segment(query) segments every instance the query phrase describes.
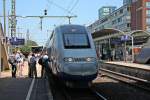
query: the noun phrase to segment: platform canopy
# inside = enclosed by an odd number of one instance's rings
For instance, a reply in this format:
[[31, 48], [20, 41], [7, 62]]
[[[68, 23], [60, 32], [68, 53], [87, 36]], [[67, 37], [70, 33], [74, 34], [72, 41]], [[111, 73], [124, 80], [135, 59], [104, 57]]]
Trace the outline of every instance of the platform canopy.
[[109, 35], [113, 35], [119, 33], [121, 34], [119, 35], [123, 34], [121, 35], [126, 34], [122, 31], [117, 29], [109, 28], [105, 28], [107, 29], [104, 29], [97, 31], [93, 33], [92, 34], [93, 39], [94, 38], [101, 37]]
[[94, 41], [98, 41], [101, 40], [99, 41], [103, 40], [102, 41], [107, 39], [114, 38], [119, 38], [124, 35], [126, 35], [126, 33], [118, 29], [110, 28], [107, 28], [100, 30], [93, 33], [92, 32], [92, 36], [94, 40]]
[[135, 30], [128, 32], [128, 34], [134, 37], [145, 36], [150, 37], [150, 32], [142, 30]]
[[99, 41], [100, 40], [101, 41], [112, 38], [122, 38], [124, 35], [126, 37], [127, 36], [130, 41], [132, 36], [134, 39], [134, 44], [138, 44], [136, 45], [141, 44], [142, 44], [147, 42], [150, 36], [150, 33], [146, 31], [142, 30], [133, 30], [128, 32], [124, 32], [118, 29], [112, 28], [106, 28], [101, 30], [100, 30], [93, 33], [92, 32], [92, 36], [94, 40], [95, 41]]

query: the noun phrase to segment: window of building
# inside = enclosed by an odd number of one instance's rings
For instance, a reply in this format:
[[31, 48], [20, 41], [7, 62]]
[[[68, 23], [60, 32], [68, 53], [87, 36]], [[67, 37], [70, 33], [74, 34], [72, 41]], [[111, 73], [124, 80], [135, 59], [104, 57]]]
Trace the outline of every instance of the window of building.
[[131, 9], [131, 7], [129, 5], [127, 8], [127, 11], [130, 11]]
[[121, 15], [123, 13], [123, 9], [120, 9], [119, 13], [120, 12]]
[[122, 18], [118, 18], [117, 21], [118, 19], [118, 23], [121, 22], [122, 22]]
[[146, 22], [149, 26], [150, 24], [150, 18], [146, 18]]
[[103, 11], [109, 13], [109, 8], [104, 8]]
[[116, 20], [113, 20], [112, 22], [112, 26], [114, 24], [116, 24]]
[[131, 24], [129, 23], [127, 23], [127, 27], [131, 27]]
[[150, 10], [146, 10], [146, 15], [149, 16], [150, 16]]
[[150, 26], [146, 26], [146, 30], [149, 31], [150, 31]]
[[146, 7], [149, 8], [150, 8], [150, 2], [146, 2]]
[[106, 12], [102, 14], [105, 16], [110, 14]]
[[126, 16], [126, 20], [130, 20], [131, 18], [131, 16]]

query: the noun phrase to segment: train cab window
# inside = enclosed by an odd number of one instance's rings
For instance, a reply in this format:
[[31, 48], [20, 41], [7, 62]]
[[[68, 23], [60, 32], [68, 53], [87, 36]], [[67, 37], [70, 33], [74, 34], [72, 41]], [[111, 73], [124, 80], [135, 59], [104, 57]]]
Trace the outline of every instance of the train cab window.
[[89, 40], [87, 34], [81, 33], [64, 33], [64, 40], [63, 38], [64, 42], [64, 47], [69, 49], [70, 47], [70, 49], [73, 48], [90, 48], [90, 45]]

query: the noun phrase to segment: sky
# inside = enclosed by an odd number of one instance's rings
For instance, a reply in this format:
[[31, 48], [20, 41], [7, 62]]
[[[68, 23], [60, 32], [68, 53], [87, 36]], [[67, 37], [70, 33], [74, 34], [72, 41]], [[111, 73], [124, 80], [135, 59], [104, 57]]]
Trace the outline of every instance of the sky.
[[[74, 24], [86, 25], [87, 26], [94, 22], [94, 21], [98, 20], [98, 9], [102, 7], [103, 6], [115, 6], [118, 8], [122, 6], [123, 4], [123, 0], [16, 0], [16, 15], [21, 16], [43, 16], [44, 14], [44, 10], [47, 9], [47, 15], [50, 16], [69, 16], [67, 15], [74, 16], [78, 16], [76, 17], [71, 19], [71, 23]], [[30, 39], [38, 43], [38, 45], [44, 45], [51, 33], [55, 26], [63, 24], [68, 24], [68, 19], [66, 18], [44, 18], [42, 22], [43, 22], [42, 27], [42, 31], [40, 28], [40, 19], [38, 18], [17, 18], [17, 33], [22, 33], [22, 35], [17, 35], [18, 37], [22, 36], [22, 37], [26, 38], [26, 34], [28, 29], [29, 31]], [[11, 10], [11, 0], [6, 0], [6, 13], [7, 15], [10, 14]], [[3, 14], [3, 0], [0, 0], [0, 16], [4, 15]], [[3, 25], [3, 18], [0, 18], [0, 21]], [[8, 24], [8, 20], [7, 23], [5, 24]], [[8, 35], [8, 30], [7, 33]]]

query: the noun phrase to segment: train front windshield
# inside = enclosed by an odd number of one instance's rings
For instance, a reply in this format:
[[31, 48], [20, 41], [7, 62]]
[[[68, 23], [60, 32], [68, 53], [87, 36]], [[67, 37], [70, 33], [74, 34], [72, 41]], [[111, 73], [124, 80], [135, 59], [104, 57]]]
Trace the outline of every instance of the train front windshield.
[[67, 49], [71, 48], [69, 49], [73, 48], [77, 48], [75, 49], [80, 48], [90, 48], [90, 45], [88, 37], [86, 33], [64, 33], [64, 46], [66, 49], [69, 48]]

